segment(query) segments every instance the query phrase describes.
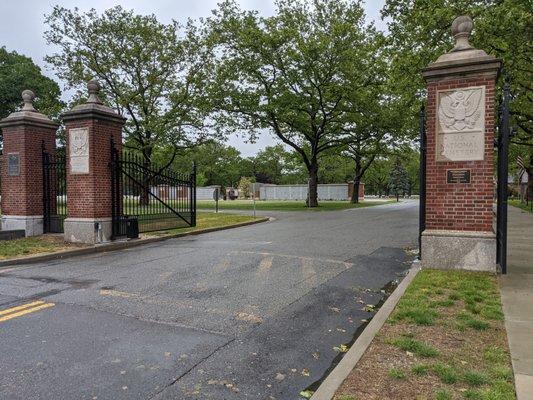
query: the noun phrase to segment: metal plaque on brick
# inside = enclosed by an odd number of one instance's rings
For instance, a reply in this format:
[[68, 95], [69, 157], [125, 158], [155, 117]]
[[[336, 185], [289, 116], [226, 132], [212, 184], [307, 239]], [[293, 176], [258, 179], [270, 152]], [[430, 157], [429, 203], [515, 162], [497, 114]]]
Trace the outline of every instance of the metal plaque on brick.
[[436, 150], [437, 161], [472, 161], [484, 159], [485, 145], [485, 86], [446, 90], [442, 90], [437, 93]]
[[89, 128], [75, 128], [69, 130], [69, 156], [70, 170], [71, 174], [89, 174]]
[[8, 153], [8, 176], [19, 176], [20, 174], [20, 158], [19, 153]]
[[470, 183], [471, 179], [471, 170], [469, 169], [449, 169], [451, 170], [447, 170], [447, 183]]

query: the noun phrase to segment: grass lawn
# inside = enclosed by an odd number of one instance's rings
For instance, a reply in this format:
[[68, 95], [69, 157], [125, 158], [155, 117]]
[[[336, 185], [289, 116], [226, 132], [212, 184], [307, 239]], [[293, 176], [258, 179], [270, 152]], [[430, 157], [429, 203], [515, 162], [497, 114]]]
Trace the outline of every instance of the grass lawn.
[[[347, 201], [325, 201], [319, 202], [319, 207], [313, 208], [306, 207], [304, 201], [262, 201], [258, 200], [256, 203], [256, 210], [277, 211], [323, 211], [342, 210], [346, 209], [368, 207], [395, 202], [395, 200], [374, 201], [370, 200], [366, 200], [357, 204], [353, 204]], [[232, 201], [219, 201], [219, 209], [224, 210], [253, 210], [253, 200], [234, 200]], [[197, 208], [215, 210], [215, 201], [209, 200], [197, 202]]]
[[508, 200], [508, 204], [521, 209], [528, 212], [533, 213], [533, 201], [529, 201], [529, 204], [523, 203], [519, 200]]
[[498, 287], [497, 278], [489, 274], [458, 271], [422, 270], [413, 281], [393, 312], [355, 368], [339, 389], [334, 400], [404, 399], [421, 399], [451, 400], [459, 399], [482, 400], [507, 400], [515, 399], [513, 375]]
[[151, 236], [159, 236], [190, 232], [211, 228], [223, 227], [261, 219], [264, 218], [255, 218], [251, 216], [225, 213], [199, 212], [197, 215], [197, 223], [196, 227], [192, 227], [180, 228], [162, 231], [150, 232], [142, 235]]
[[21, 257], [41, 253], [47, 253], [82, 247], [84, 246], [64, 242], [62, 235], [53, 235], [49, 234], [45, 235], [4, 241], [0, 241], [0, 260]]
[[[39, 236], [6, 241], [0, 241], [0, 260], [23, 257], [41, 253], [49, 253], [73, 249], [88, 246], [81, 244], [73, 244], [64, 242], [62, 235], [52, 235], [48, 234]], [[143, 237], [154, 236], [161, 236], [173, 234], [190, 232], [209, 228], [230, 226], [241, 223], [256, 220], [250, 216], [221, 213], [202, 212], [197, 215], [197, 227], [183, 228], [153, 232], [142, 234]]]

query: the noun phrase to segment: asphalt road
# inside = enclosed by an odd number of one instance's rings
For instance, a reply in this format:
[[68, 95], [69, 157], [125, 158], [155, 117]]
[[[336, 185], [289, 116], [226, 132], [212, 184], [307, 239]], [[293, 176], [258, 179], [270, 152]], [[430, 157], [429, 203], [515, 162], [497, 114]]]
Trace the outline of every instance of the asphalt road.
[[275, 221], [236, 229], [162, 242], [126, 250], [0, 270], [0, 398], [12, 400], [51, 399], [217, 399], [298, 399], [301, 391], [322, 377], [338, 357], [341, 346], [352, 341], [356, 333], [373, 314], [366, 305], [377, 305], [384, 297], [383, 290], [390, 281], [401, 279], [413, 256], [404, 252], [404, 248], [417, 246], [417, 202], [407, 202], [334, 212], [267, 213], [276, 217]]

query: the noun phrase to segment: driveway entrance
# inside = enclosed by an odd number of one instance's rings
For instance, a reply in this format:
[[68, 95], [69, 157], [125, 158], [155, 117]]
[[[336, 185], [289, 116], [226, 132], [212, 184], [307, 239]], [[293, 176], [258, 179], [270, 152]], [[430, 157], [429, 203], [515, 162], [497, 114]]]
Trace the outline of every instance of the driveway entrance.
[[373, 314], [372, 307], [380, 302], [391, 281], [401, 279], [415, 254], [405, 254], [403, 249], [417, 245], [417, 202], [402, 203], [334, 212], [267, 213], [277, 218], [273, 222], [148, 245], [131, 249], [0, 271], [0, 314], [18, 316], [3, 320], [1, 316], [0, 398], [14, 399], [241, 399], [297, 399], [299, 392], [321, 378], [354, 338], [355, 334]]

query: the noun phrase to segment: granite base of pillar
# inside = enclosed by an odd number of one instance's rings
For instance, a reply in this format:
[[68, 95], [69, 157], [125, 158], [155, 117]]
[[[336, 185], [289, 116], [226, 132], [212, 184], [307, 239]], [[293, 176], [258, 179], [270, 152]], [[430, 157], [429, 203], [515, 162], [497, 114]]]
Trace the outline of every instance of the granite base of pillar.
[[421, 264], [422, 268], [455, 269], [459, 269], [477, 271], [497, 272], [496, 255], [496, 235], [492, 232], [457, 231], [443, 230], [425, 230], [422, 234], [422, 240], [421, 244], [422, 256]]
[[2, 230], [25, 230], [25, 237], [41, 235], [43, 234], [43, 216], [41, 215], [28, 216], [10, 215], [3, 215], [1, 218], [1, 226]]
[[73, 243], [78, 243], [95, 244], [107, 242], [111, 240], [112, 230], [112, 222], [111, 218], [67, 218], [64, 222], [64, 233], [65, 241]]

